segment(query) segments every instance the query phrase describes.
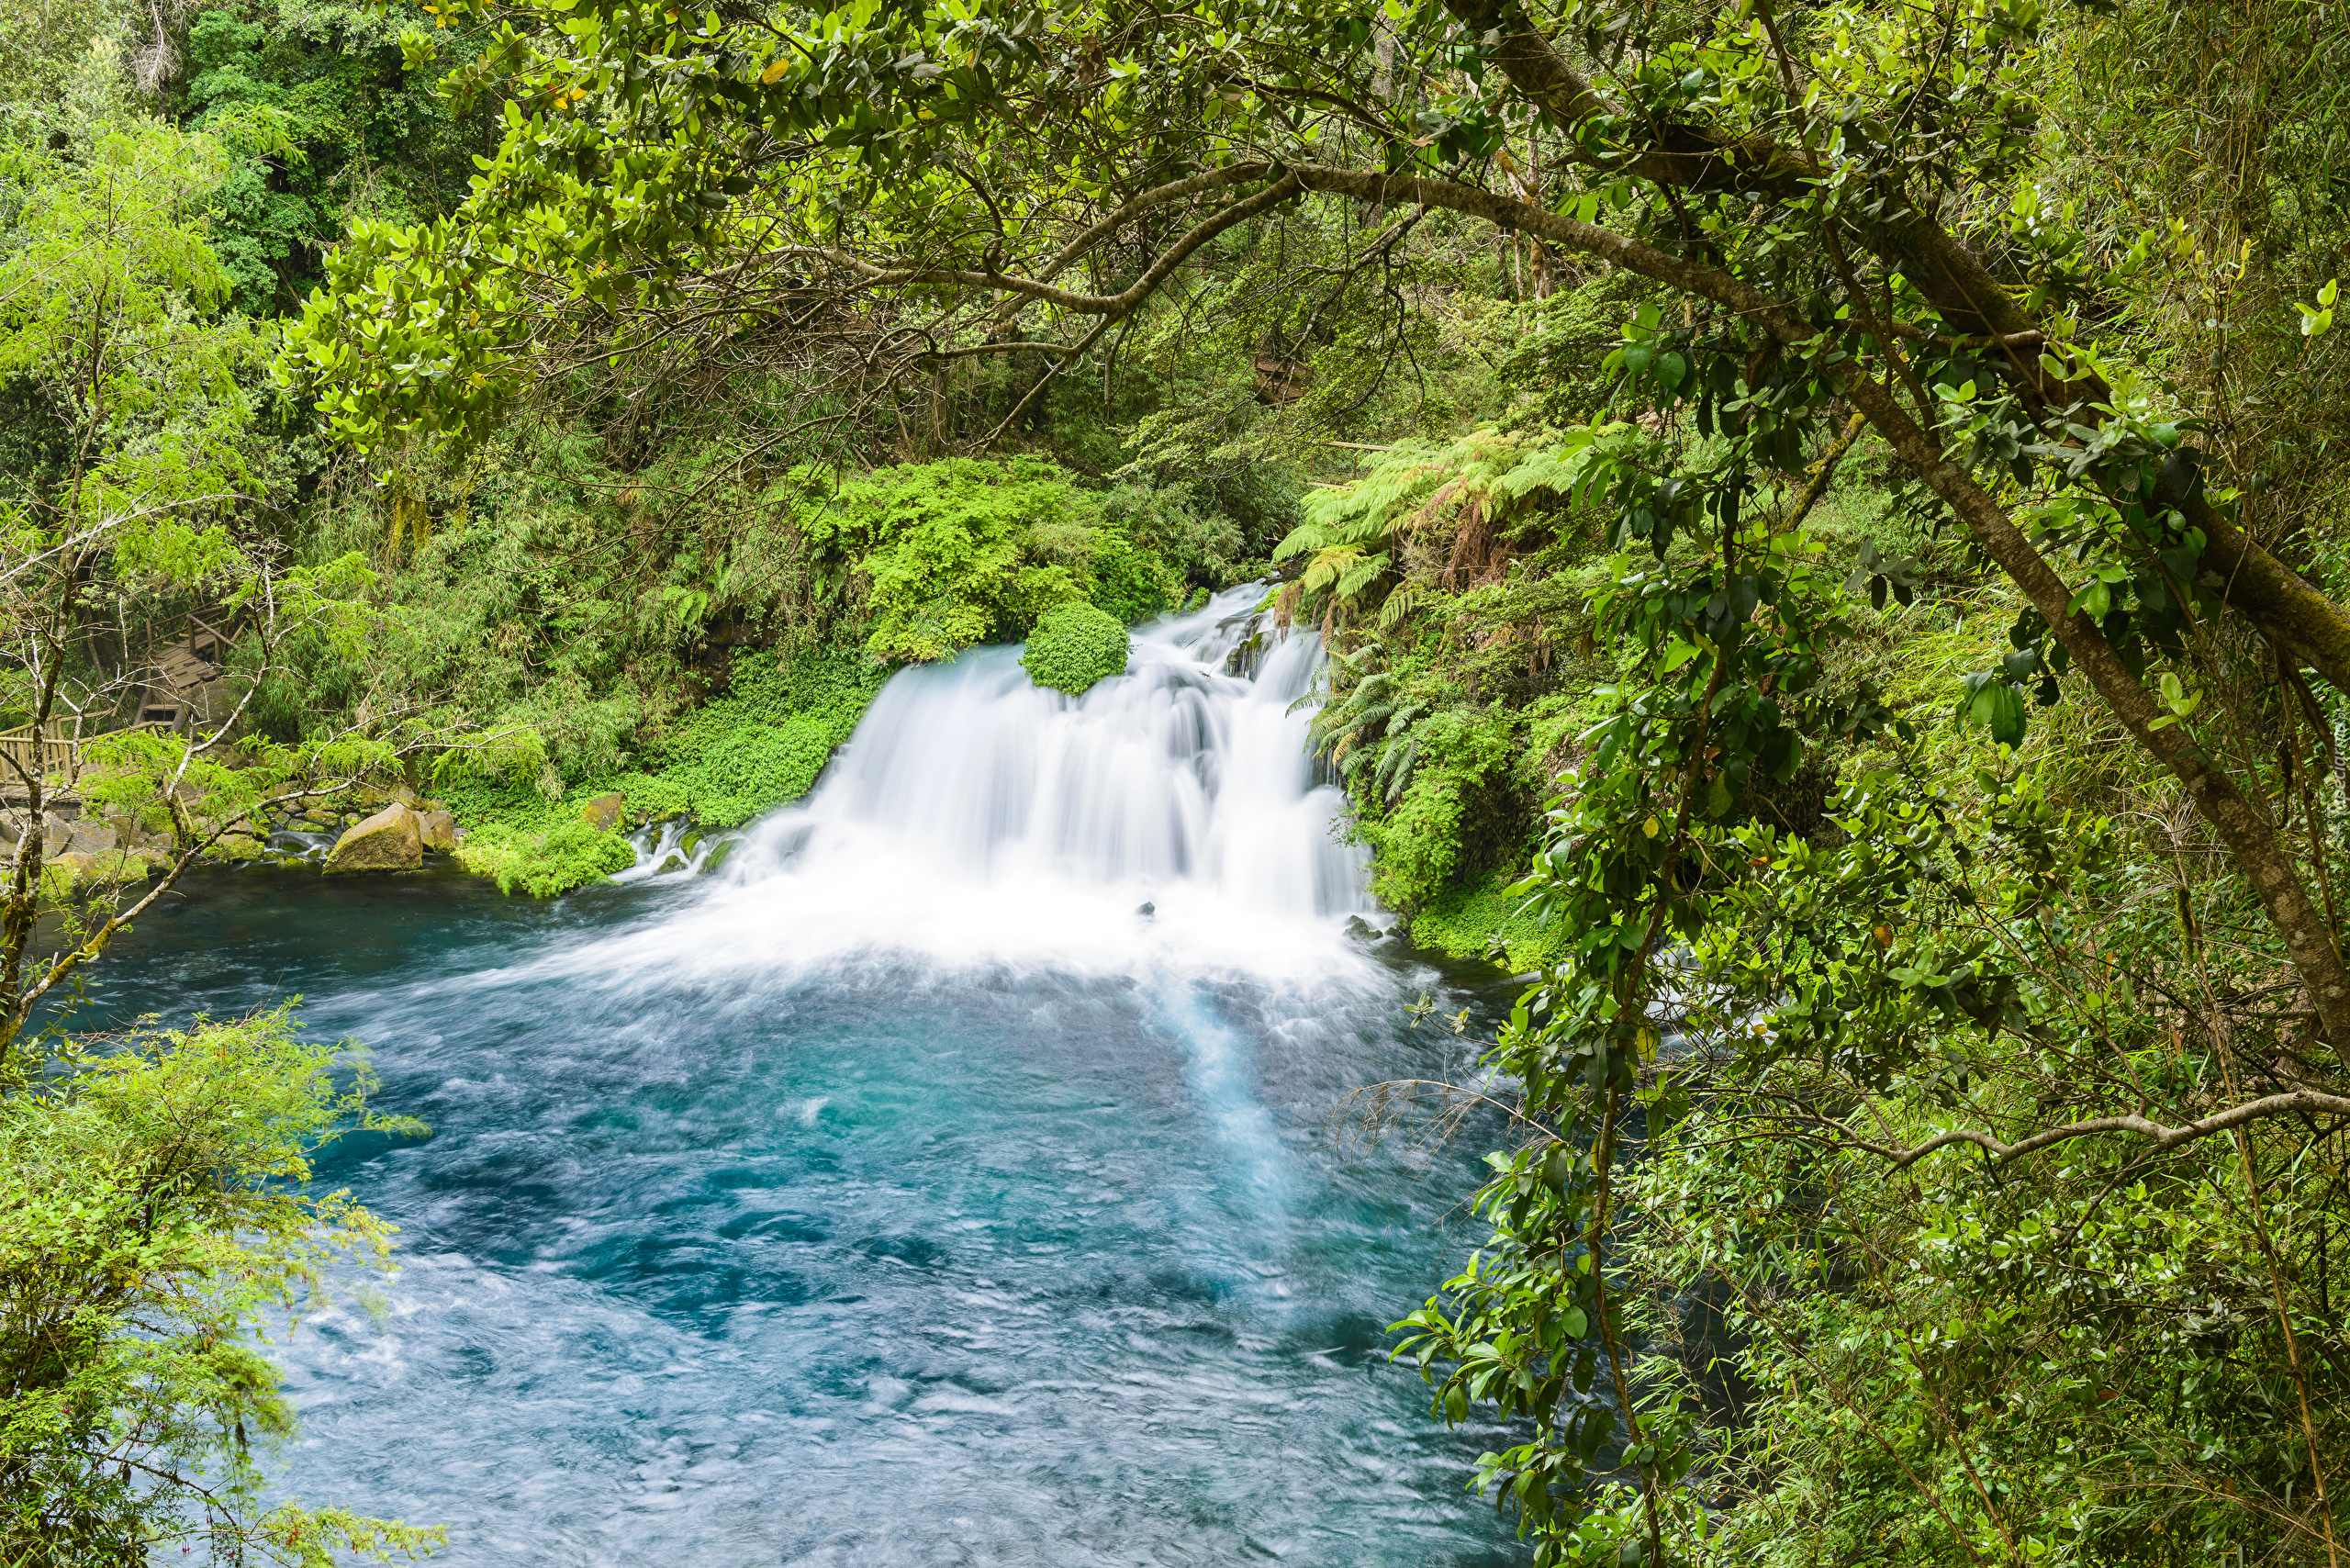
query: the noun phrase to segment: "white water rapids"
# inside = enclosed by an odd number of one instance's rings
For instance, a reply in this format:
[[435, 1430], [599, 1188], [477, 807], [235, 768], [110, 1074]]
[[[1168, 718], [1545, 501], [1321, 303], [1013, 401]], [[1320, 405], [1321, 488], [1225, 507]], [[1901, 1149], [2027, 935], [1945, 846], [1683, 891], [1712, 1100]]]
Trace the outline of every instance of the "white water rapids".
[[431, 1126], [427, 1139], [350, 1138], [321, 1153], [317, 1177], [399, 1227], [397, 1278], [360, 1282], [275, 1355], [305, 1433], [272, 1467], [288, 1496], [450, 1527], [444, 1568], [1220, 1564], [1270, 1559], [1317, 1568], [1495, 1568], [1516, 1560], [1506, 1523], [1460, 1490], [1491, 1430], [1430, 1423], [1419, 1378], [1385, 1361], [1386, 1327], [1458, 1265], [1445, 1217], [1477, 1183], [1476, 1144], [1338, 1148], [1328, 1118], [1359, 1085], [1457, 1072], [1458, 1042], [1406, 1025], [1404, 999], [1444, 982], [1403, 949], [1349, 938], [1348, 915], [1366, 906], [1363, 856], [1334, 835], [1339, 794], [1315, 782], [1301, 710], [1319, 653], [1309, 637], [1257, 640], [1249, 588], [1136, 633], [1131, 669], [1075, 700], [1034, 688], [1007, 648], [897, 675], [810, 798], [752, 826], [713, 874], [658, 870], [687, 853], [682, 829], [652, 835], [639, 884], [541, 904], [453, 875], [343, 881], [273, 865], [213, 876], [196, 918], [142, 920], [103, 1002], [118, 1014], [227, 1015], [259, 994], [300, 992], [308, 1032], [367, 1044], [384, 1081], [375, 1103]]
[[[699, 902], [642, 932], [628, 961], [688, 971], [751, 967], [797, 969], [889, 953], [946, 964], [1045, 962], [1064, 972], [1132, 971], [1139, 960], [1270, 974], [1335, 956], [1343, 916], [1370, 910], [1364, 851], [1340, 841], [1341, 792], [1315, 779], [1302, 707], [1322, 656], [1312, 633], [1277, 637], [1250, 609], [1262, 587], [1230, 589], [1201, 610], [1137, 631], [1128, 670], [1074, 699], [1032, 684], [1012, 647], [976, 649], [946, 665], [905, 671], [890, 682], [810, 798], [754, 825]], [[685, 861], [674, 832], [648, 848], [636, 878]]]

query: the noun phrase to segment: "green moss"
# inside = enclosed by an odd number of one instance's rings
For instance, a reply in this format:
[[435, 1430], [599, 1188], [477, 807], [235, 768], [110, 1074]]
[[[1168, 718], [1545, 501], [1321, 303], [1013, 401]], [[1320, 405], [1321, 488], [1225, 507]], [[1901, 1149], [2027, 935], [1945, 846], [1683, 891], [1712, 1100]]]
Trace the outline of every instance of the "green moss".
[[1130, 640], [1125, 626], [1102, 609], [1081, 602], [1058, 605], [1044, 613], [1028, 640], [1020, 660], [1036, 684], [1078, 696], [1100, 680], [1124, 672], [1130, 654]]
[[1561, 928], [1540, 924], [1530, 913], [1520, 913], [1524, 900], [1506, 891], [1515, 879], [1510, 873], [1497, 873], [1476, 886], [1446, 890], [1430, 901], [1410, 923], [1411, 937], [1419, 946], [1460, 958], [1494, 958], [1516, 973], [1539, 969], [1562, 956], [1568, 934]]
[[554, 896], [633, 864], [633, 852], [620, 832], [599, 833], [576, 818], [579, 803], [612, 790], [622, 795], [632, 823], [688, 814], [709, 827], [733, 827], [808, 792], [836, 746], [848, 737], [889, 672], [857, 654], [832, 648], [779, 659], [745, 658], [730, 693], [698, 709], [658, 748], [650, 767], [598, 774], [549, 797], [533, 785], [505, 779], [463, 778], [445, 790], [447, 803], [467, 833], [455, 858], [467, 869], [537, 897]]

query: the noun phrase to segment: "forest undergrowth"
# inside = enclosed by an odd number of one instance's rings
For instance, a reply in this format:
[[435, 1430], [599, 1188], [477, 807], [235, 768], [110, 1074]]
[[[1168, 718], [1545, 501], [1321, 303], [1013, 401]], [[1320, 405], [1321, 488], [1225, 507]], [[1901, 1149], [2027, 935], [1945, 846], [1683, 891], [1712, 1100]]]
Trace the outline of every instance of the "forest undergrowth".
[[[316, 1224], [372, 1249], [366, 1216], [283, 1196], [316, 1147], [367, 1116], [281, 1012], [95, 1048], [54, 1011], [129, 919], [268, 814], [404, 782], [457, 808], [461, 863], [518, 894], [554, 896], [629, 864], [628, 825], [681, 815], [720, 832], [806, 793], [890, 671], [1038, 632], [1029, 668], [1067, 692], [1119, 668], [1122, 628], [1248, 581], [1277, 631], [1322, 640], [1312, 739], [1392, 916], [1424, 950], [1492, 960], [1526, 986], [1461, 1083], [1371, 1085], [1338, 1117], [1351, 1134], [1441, 1143], [1500, 1105], [1472, 1258], [1396, 1314], [1393, 1355], [1428, 1379], [1432, 1419], [1501, 1432], [1463, 1482], [1516, 1519], [1534, 1563], [2342, 1564], [2350, 1539], [2350, 494], [2338, 274], [2350, 250], [2350, 39], [2334, 0], [1665, 4], [961, 7], [669, 15], [614, 0], [243, 1], [187, 11], [64, 0], [0, 18], [0, 606], [15, 856], [0, 912], [0, 1137], [39, 1181], [0, 1201], [0, 1260], [32, 1290], [4, 1351], [0, 1540], [26, 1562], [129, 1561], [161, 1541], [308, 1563], [429, 1546], [404, 1525], [263, 1508], [245, 1432], [285, 1429], [271, 1384], [220, 1338], [259, 1309], [231, 1275], [301, 1294]], [[81, 734], [87, 814], [145, 834], [154, 864], [62, 852], [51, 750]], [[202, 719], [155, 720], [165, 649], [237, 628]], [[95, 1170], [102, 1214], [47, 1195]], [[218, 1158], [174, 1164], [173, 1126]]]

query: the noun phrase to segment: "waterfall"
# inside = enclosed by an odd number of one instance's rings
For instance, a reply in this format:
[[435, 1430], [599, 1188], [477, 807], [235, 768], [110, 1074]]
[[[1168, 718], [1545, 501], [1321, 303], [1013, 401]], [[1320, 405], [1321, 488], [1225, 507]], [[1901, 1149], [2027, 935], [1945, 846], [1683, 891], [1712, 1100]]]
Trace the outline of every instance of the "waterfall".
[[[1032, 960], [1063, 969], [1133, 972], [1138, 958], [1169, 955], [1266, 973], [1333, 948], [1344, 916], [1369, 909], [1364, 851], [1341, 840], [1343, 794], [1315, 778], [1303, 706], [1322, 655], [1311, 632], [1277, 636], [1253, 610], [1262, 585], [1219, 594], [1203, 609], [1136, 630], [1128, 669], [1074, 699], [1031, 683], [1013, 647], [976, 648], [946, 664], [906, 669], [890, 681], [810, 798], [757, 823], [734, 847], [700, 902], [646, 934], [688, 971], [757, 963], [810, 964], [887, 952], [946, 962]], [[646, 855], [680, 867], [677, 845], [665, 840]]]
[[318, 878], [234, 877], [205, 922], [141, 921], [110, 1010], [227, 1014], [258, 991], [300, 989], [313, 1034], [365, 1040], [384, 1077], [381, 1103], [430, 1124], [431, 1137], [338, 1147], [318, 1172], [400, 1227], [403, 1267], [378, 1312], [355, 1290], [276, 1352], [308, 1430], [281, 1472], [288, 1492], [452, 1525], [451, 1568], [568, 1568], [579, 1562], [1026, 1563], [1283, 1561], [1325, 1568], [1430, 1568], [1505, 1561], [1506, 1523], [1449, 1502], [1489, 1433], [1427, 1428], [1417, 1379], [1373, 1372], [1384, 1326], [1457, 1262], [1441, 1220], [1479, 1181], [1475, 1146], [1337, 1148], [1326, 1118], [1357, 1085], [1451, 1075], [1460, 1042], [1407, 1025], [1406, 998], [1442, 980], [1346, 930], [1366, 901], [1364, 856], [1336, 834], [1344, 800], [1315, 776], [1304, 710], [1320, 653], [1310, 635], [1270, 636], [1245, 588], [1136, 632], [1129, 670], [1075, 699], [1035, 688], [1004, 647], [896, 675], [811, 796], [729, 840], [672, 824], [644, 834], [635, 885], [549, 903], [504, 901], [456, 879], [418, 879], [365, 898]]

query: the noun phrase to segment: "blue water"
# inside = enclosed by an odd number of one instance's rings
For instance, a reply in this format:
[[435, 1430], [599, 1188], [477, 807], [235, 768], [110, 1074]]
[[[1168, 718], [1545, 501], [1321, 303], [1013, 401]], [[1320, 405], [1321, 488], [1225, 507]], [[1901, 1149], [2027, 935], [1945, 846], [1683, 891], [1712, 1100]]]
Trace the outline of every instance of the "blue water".
[[543, 906], [438, 875], [330, 885], [304, 871], [211, 874], [125, 943], [94, 990], [104, 1014], [241, 1012], [261, 999], [299, 993], [308, 1030], [364, 1042], [385, 1081], [378, 1103], [431, 1124], [426, 1141], [347, 1140], [319, 1173], [400, 1226], [399, 1274], [341, 1297], [279, 1351], [305, 1426], [277, 1470], [303, 1500], [448, 1525], [450, 1564], [1469, 1564], [1519, 1561], [1507, 1527], [1460, 1489], [1471, 1460], [1496, 1436], [1432, 1424], [1417, 1376], [1384, 1362], [1382, 1327], [1424, 1298], [1474, 1239], [1459, 1211], [1483, 1143], [1340, 1156], [1326, 1121], [1349, 1088], [1460, 1067], [1457, 1041], [1404, 1026], [1403, 1003], [1437, 978], [1403, 957], [1332, 945], [1290, 975], [1135, 949], [1132, 963], [889, 949], [792, 961], [801, 937], [749, 931], [754, 889], [725, 903], [699, 883], [594, 890]]

